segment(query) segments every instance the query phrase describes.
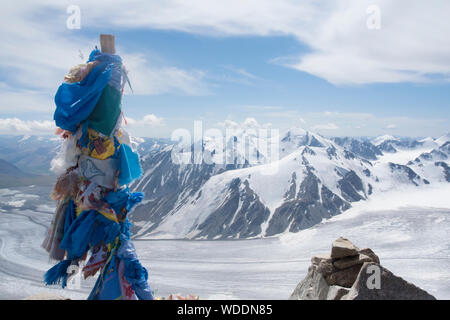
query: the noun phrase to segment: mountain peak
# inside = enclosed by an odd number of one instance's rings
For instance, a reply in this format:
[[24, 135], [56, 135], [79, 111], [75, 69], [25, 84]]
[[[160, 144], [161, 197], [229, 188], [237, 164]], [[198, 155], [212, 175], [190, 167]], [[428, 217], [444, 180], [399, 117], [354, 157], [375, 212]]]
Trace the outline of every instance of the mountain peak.
[[398, 140], [398, 139], [391, 135], [385, 134], [386, 135], [382, 135], [375, 138], [371, 141], [375, 146], [377, 146], [381, 144], [386, 141]]
[[444, 145], [446, 142], [450, 141], [450, 133], [448, 133], [444, 135], [435, 140], [436, 143], [440, 146]]

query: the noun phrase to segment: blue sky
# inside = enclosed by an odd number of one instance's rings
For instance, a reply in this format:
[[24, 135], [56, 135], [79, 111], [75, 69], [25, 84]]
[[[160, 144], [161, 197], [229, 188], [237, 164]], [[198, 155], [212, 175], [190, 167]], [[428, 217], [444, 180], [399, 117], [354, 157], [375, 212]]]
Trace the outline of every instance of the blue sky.
[[[446, 37], [450, 31], [448, 17], [450, 6], [444, 1], [431, 1], [432, 7], [419, 1], [399, 1], [395, 5], [387, 1], [348, 1], [333, 5], [319, 1], [233, 1], [223, 2], [193, 1], [188, 4], [176, 0], [152, 2], [96, 1], [43, 1], [38, 4], [31, 2], [5, 5], [0, 24], [4, 39], [0, 61], [0, 88], [3, 98], [0, 105], [0, 133], [46, 133], [52, 131], [53, 96], [64, 74], [72, 65], [84, 62], [80, 57], [81, 51], [84, 61], [102, 33], [114, 33], [118, 49], [128, 69], [134, 92], [126, 91], [123, 101], [123, 109], [129, 121], [129, 130], [135, 135], [168, 137], [177, 127], [192, 130], [194, 120], [203, 120], [205, 127], [221, 127], [225, 121], [240, 123], [253, 117], [259, 124], [282, 130], [297, 126], [326, 135], [372, 136], [387, 133], [395, 135], [422, 136], [438, 136], [450, 131], [450, 46]], [[71, 3], [80, 7], [80, 29], [67, 29], [66, 21], [70, 15], [65, 11]], [[374, 2], [379, 10], [380, 29], [367, 28], [367, 19], [373, 17], [366, 9]]]

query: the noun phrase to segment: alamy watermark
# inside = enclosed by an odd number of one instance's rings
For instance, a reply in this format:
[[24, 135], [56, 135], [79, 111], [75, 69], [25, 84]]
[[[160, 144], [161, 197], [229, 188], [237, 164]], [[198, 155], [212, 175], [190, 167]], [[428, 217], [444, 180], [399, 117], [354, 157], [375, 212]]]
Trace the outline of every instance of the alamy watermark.
[[71, 30], [76, 29], [81, 29], [81, 10], [79, 6], [77, 5], [69, 5], [66, 10], [66, 13], [70, 15], [69, 16], [66, 20], [66, 27]]
[[280, 147], [279, 130], [259, 127], [241, 129], [231, 128], [227, 128], [223, 130], [216, 128], [211, 128], [203, 130], [203, 121], [194, 121], [193, 135], [189, 129], [180, 128], [173, 131], [171, 139], [175, 144], [171, 152], [171, 159], [174, 164], [182, 165], [195, 164], [203, 164], [232, 165], [237, 168], [242, 167], [265, 164], [270, 164], [261, 172], [264, 174], [273, 174], [278, 171], [279, 149]]
[[367, 7], [366, 12], [369, 16], [368, 16], [366, 21], [366, 25], [369, 30], [380, 30], [381, 28], [381, 10], [379, 6], [377, 5], [371, 5]]
[[66, 284], [68, 289], [77, 290], [81, 288], [82, 272], [81, 274], [80, 269], [82, 269], [83, 265], [78, 265], [72, 264], [74, 265], [69, 265], [66, 272], [67, 274], [67, 282]]
[[376, 289], [378, 290], [381, 289], [381, 270], [379, 266], [377, 265], [371, 265], [367, 267], [366, 272], [367, 274], [371, 274], [367, 279], [366, 284], [367, 288], [371, 290]]

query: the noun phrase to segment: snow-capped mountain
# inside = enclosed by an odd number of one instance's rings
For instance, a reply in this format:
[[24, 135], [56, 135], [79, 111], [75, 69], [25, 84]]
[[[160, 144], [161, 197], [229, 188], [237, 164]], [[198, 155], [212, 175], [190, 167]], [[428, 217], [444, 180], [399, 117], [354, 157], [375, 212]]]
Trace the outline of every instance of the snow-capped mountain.
[[[310, 227], [351, 207], [352, 203], [365, 200], [374, 192], [386, 191], [404, 185], [418, 186], [432, 182], [445, 180], [445, 166], [449, 164], [444, 161], [440, 175], [436, 171], [432, 174], [409, 165], [378, 160], [368, 161], [368, 154], [382, 158], [374, 145], [369, 142], [354, 143], [349, 139], [327, 139], [319, 135], [299, 129], [287, 131], [280, 140], [280, 159], [272, 162], [251, 164], [246, 161], [242, 164], [221, 165], [201, 163], [179, 165], [172, 162], [170, 155], [175, 146], [169, 146], [143, 161], [145, 176], [132, 187], [146, 192], [146, 200], [130, 215], [137, 231], [136, 237], [147, 238], [185, 238], [208, 239], [246, 238], [275, 235], [286, 232], [294, 232]], [[404, 148], [415, 148], [423, 145], [416, 140], [398, 140], [386, 139], [379, 144], [394, 140], [399, 152]], [[212, 154], [219, 153], [216, 148], [202, 148]], [[208, 146], [208, 138], [202, 144]], [[352, 148], [363, 156], [352, 152]]]
[[365, 140], [348, 137], [340, 138], [342, 137], [331, 138], [335, 143], [359, 156], [368, 160], [375, 160], [384, 153], [375, 145], [369, 141]]
[[450, 133], [447, 133], [447, 134], [440, 137], [435, 140], [435, 142], [438, 146], [442, 146], [443, 145], [449, 141], [450, 141]]
[[[145, 191], [145, 200], [130, 215], [137, 238], [182, 238], [209, 239], [248, 238], [275, 235], [289, 231], [294, 232], [314, 225], [349, 208], [356, 202], [366, 200], [373, 193], [399, 188], [403, 185], [419, 186], [425, 184], [450, 182], [450, 134], [439, 138], [409, 139], [389, 136], [373, 140], [366, 138], [325, 138], [317, 134], [294, 127], [281, 136], [259, 135], [256, 128], [249, 125], [243, 128], [234, 128], [223, 142], [215, 136], [205, 137], [191, 145], [176, 143], [168, 139], [133, 138], [133, 144], [140, 154], [144, 175], [129, 187], [135, 191]], [[1, 136], [0, 149], [4, 158], [26, 172], [48, 172], [50, 161], [57, 151], [60, 141], [57, 137]], [[180, 156], [186, 161], [179, 163], [173, 160]], [[389, 144], [394, 151], [383, 151]]]
[[395, 153], [395, 152], [407, 149], [412, 149], [420, 147], [425, 147], [436, 146], [437, 142], [433, 138], [429, 137], [421, 140], [416, 139], [407, 137], [396, 137], [389, 135], [382, 135], [371, 140], [372, 144], [376, 146], [381, 152]]
[[56, 155], [56, 151], [60, 142], [59, 138], [52, 136], [34, 136], [26, 135], [22, 136], [6, 135], [2, 135], [0, 138], [0, 158], [13, 164], [26, 172], [37, 174], [49, 174], [50, 164], [51, 159]]
[[450, 155], [450, 140], [444, 143], [442, 136], [437, 144], [440, 145], [429, 152], [425, 152], [412, 161], [408, 162], [408, 166], [412, 168], [417, 172], [428, 177], [434, 181], [443, 181], [450, 182], [450, 169], [449, 165]]
[[324, 147], [321, 141], [322, 139], [320, 136], [300, 128], [292, 128], [284, 134], [280, 144], [281, 152], [282, 157], [290, 154], [296, 151], [300, 147], [304, 146], [317, 147]]
[[391, 135], [381, 135], [371, 140], [372, 143], [376, 146], [378, 146], [387, 141], [398, 141], [398, 139]]
[[[181, 144], [173, 144], [155, 145], [145, 154], [141, 154], [141, 162], [144, 173], [142, 178], [132, 184], [132, 189], [145, 192], [146, 196], [142, 204], [135, 209], [131, 216], [133, 222], [137, 229], [147, 233], [154, 231], [166, 219], [168, 215], [188, 204], [194, 198], [199, 196], [198, 192], [205, 183], [212, 177], [227, 171], [239, 169], [270, 162], [272, 147], [274, 138], [279, 140], [279, 136], [259, 138], [252, 129], [235, 129], [223, 142], [218, 138], [204, 137], [201, 141], [197, 141], [191, 145]], [[264, 144], [266, 146], [263, 151], [259, 151]], [[140, 143], [137, 150], [141, 150]]]

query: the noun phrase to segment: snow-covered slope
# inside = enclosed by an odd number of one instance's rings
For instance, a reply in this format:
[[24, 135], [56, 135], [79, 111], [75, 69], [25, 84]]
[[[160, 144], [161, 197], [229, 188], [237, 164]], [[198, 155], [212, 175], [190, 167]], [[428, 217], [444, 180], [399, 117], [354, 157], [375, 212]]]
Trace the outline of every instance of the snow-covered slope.
[[434, 141], [437, 145], [437, 146], [441, 146], [448, 142], [449, 140], [450, 142], [450, 133], [446, 133], [448, 134], [442, 136], [438, 138]]
[[450, 140], [444, 143], [433, 149], [429, 152], [425, 152], [412, 161], [407, 164], [416, 171], [428, 179], [432, 181], [450, 182]]
[[[399, 188], [392, 193], [374, 195], [367, 201], [355, 203], [351, 209], [309, 229], [275, 238], [237, 241], [181, 241], [171, 240], [134, 242], [142, 264], [150, 271], [150, 287], [156, 291], [156, 295], [164, 297], [174, 293], [199, 295], [202, 300], [215, 299], [287, 299], [300, 279], [304, 278], [313, 255], [329, 251], [331, 241], [340, 236], [348, 237], [360, 247], [371, 247], [379, 256], [383, 265], [396, 274], [426, 290], [439, 299], [450, 299], [450, 237], [450, 198], [450, 183], [445, 185], [433, 184], [418, 188], [414, 186], [405, 189]], [[48, 254], [40, 246], [51, 222], [54, 204], [48, 197], [51, 188], [26, 188], [0, 190], [0, 299], [22, 299], [33, 294], [46, 292], [60, 295], [73, 299], [86, 299], [95, 282], [95, 278], [81, 279], [81, 289], [69, 288], [63, 289], [59, 286], [45, 286], [41, 276], [53, 265], [48, 260]]]
[[450, 133], [440, 137], [436, 139], [429, 137], [418, 139], [406, 137], [395, 137], [390, 135], [386, 135], [380, 136], [371, 140], [372, 144], [385, 154], [388, 153], [395, 153], [399, 151], [430, 150], [441, 146], [450, 140]]
[[324, 141], [321, 136], [305, 130], [300, 128], [292, 128], [286, 132], [283, 136], [280, 142], [280, 149], [281, 157], [288, 155], [298, 150], [301, 146], [320, 147], [324, 147]]
[[145, 192], [146, 197], [142, 204], [135, 209], [131, 217], [136, 230], [140, 230], [140, 234], [153, 232], [170, 214], [188, 205], [194, 199], [199, 196], [198, 193], [202, 186], [212, 177], [227, 171], [259, 165], [270, 162], [271, 156], [279, 154], [272, 146], [279, 146], [273, 142], [279, 140], [278, 136], [261, 137], [256, 134], [255, 128], [247, 126], [246, 128], [236, 128], [225, 138], [225, 142], [213, 137], [204, 137], [202, 141], [197, 141], [190, 145], [179, 144], [173, 145], [168, 144], [150, 148], [147, 153], [141, 153], [141, 160], [144, 173], [141, 179], [132, 185], [132, 189]]

